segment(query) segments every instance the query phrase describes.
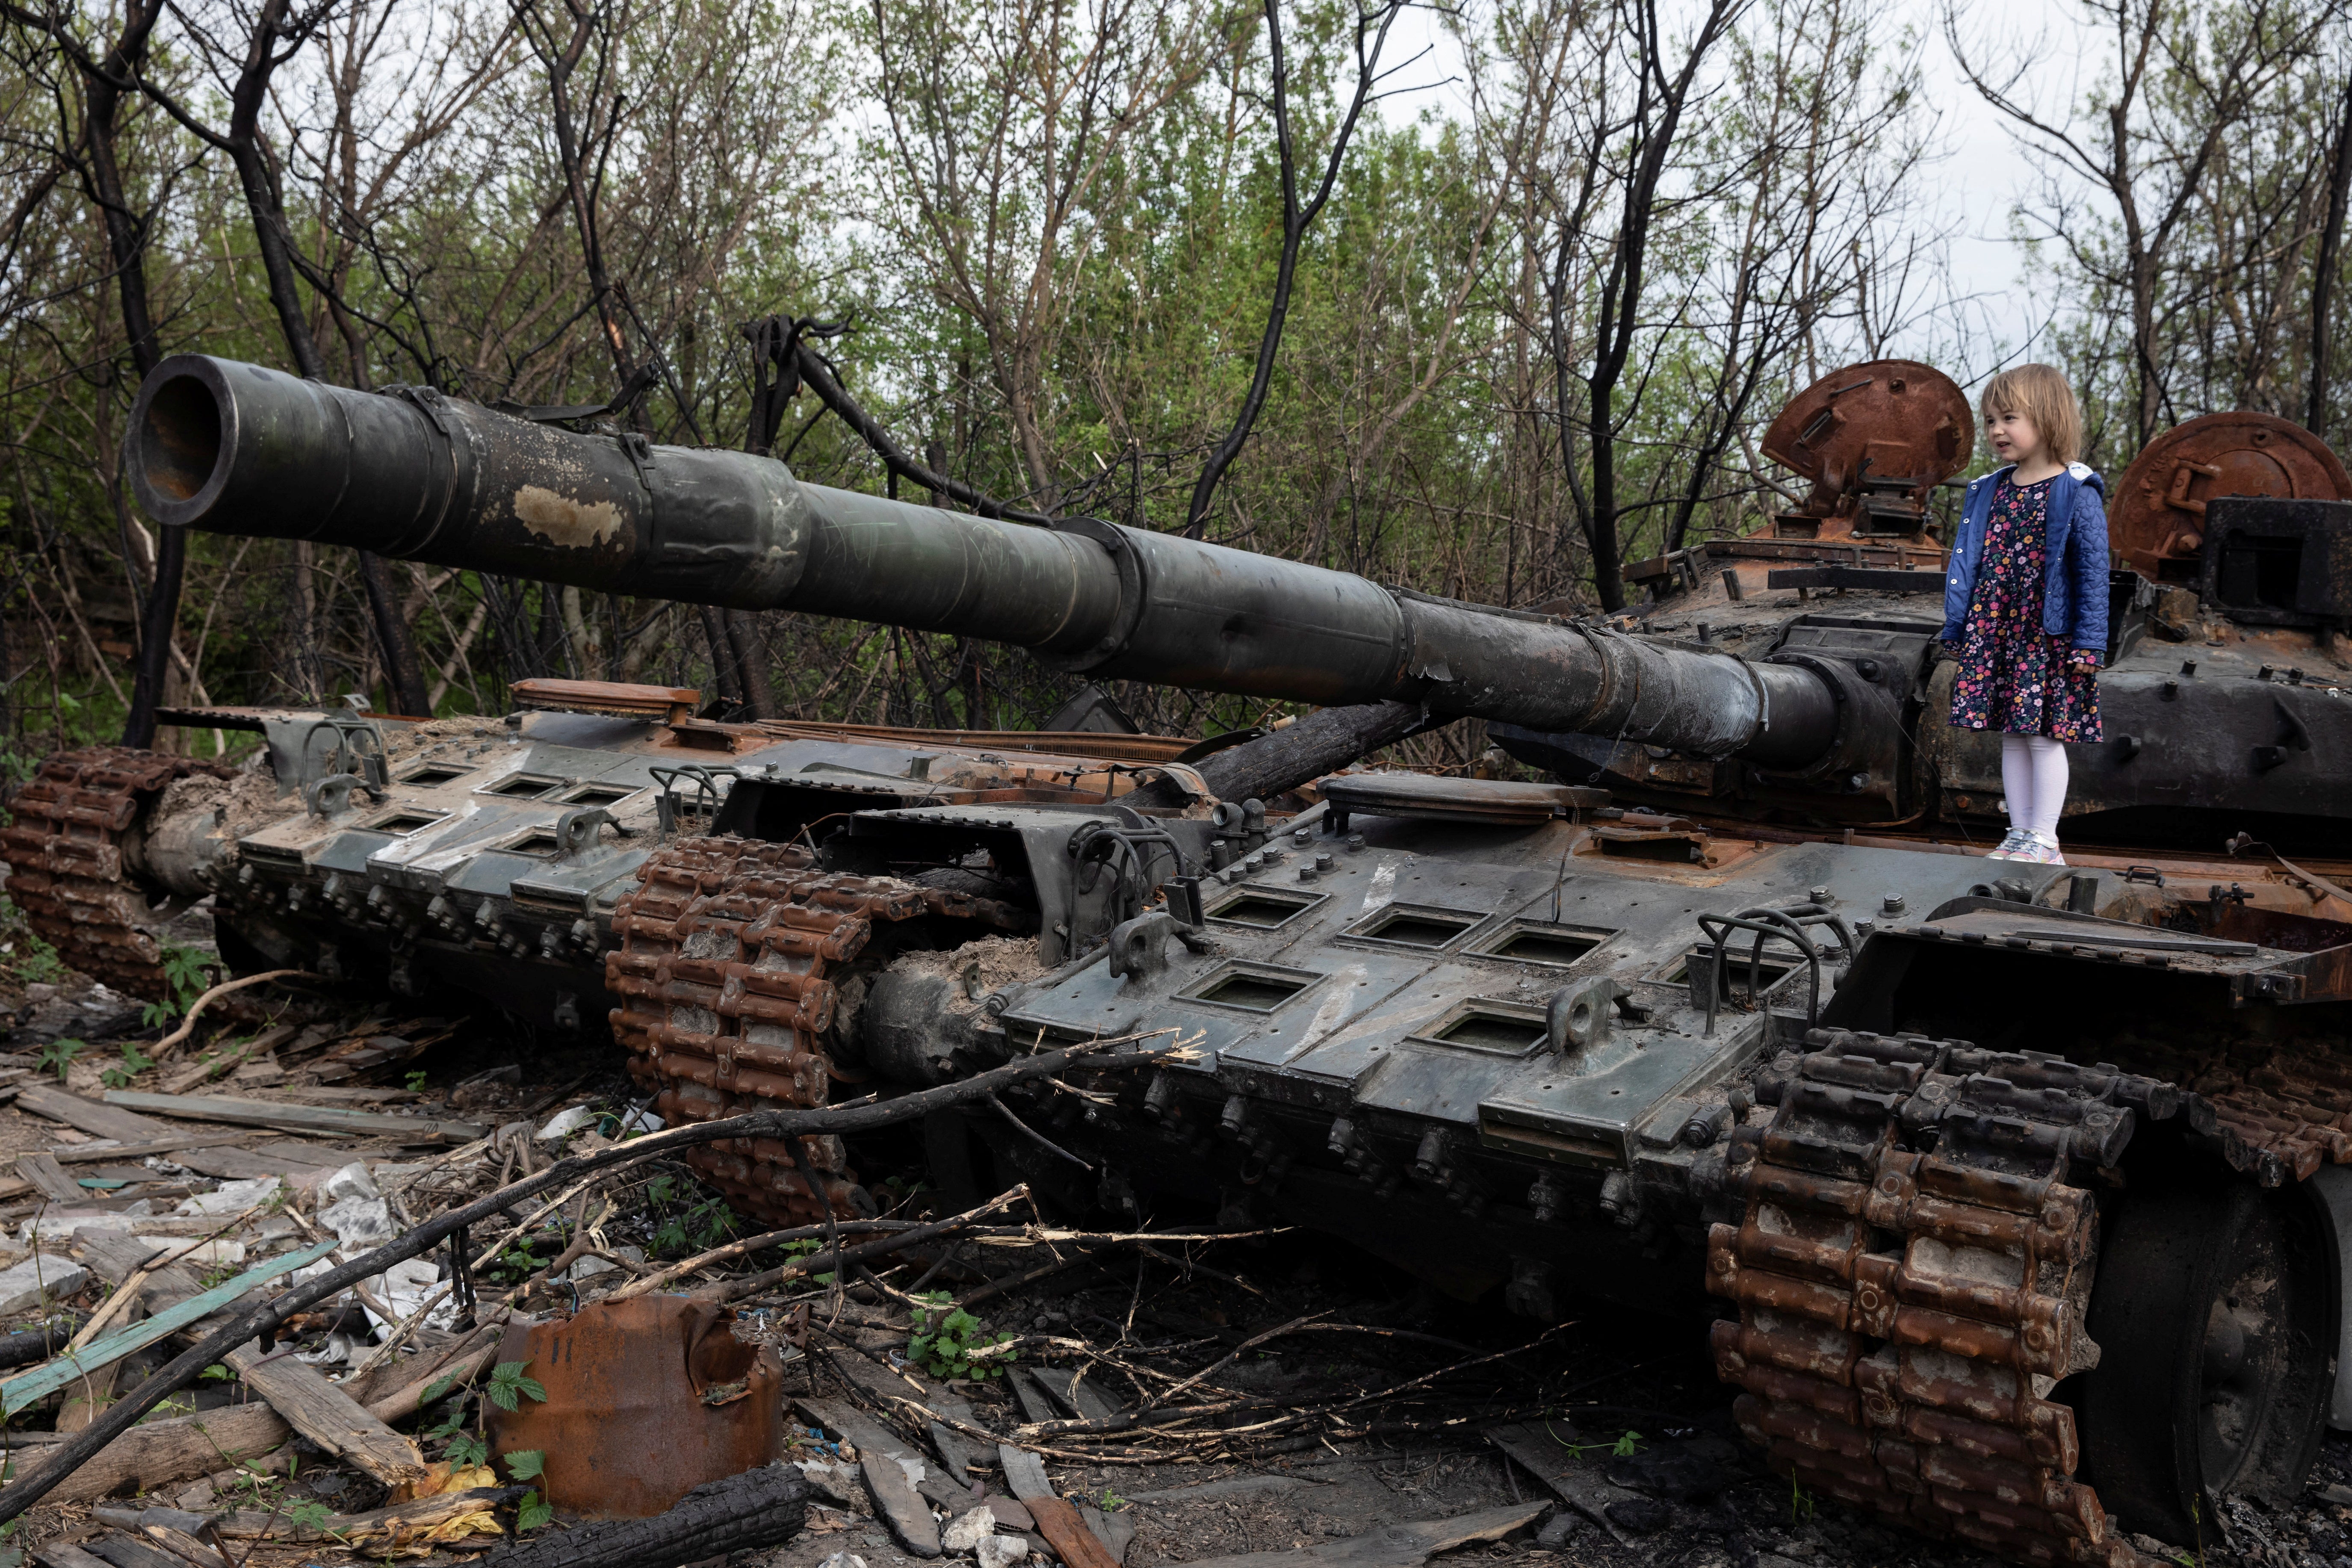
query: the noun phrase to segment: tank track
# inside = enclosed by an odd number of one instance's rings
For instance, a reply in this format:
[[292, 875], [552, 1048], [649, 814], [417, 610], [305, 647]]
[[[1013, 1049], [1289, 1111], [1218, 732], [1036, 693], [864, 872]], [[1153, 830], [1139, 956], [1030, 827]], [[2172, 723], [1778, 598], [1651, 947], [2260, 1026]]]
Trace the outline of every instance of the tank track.
[[1778, 1470], [1801, 1485], [1933, 1534], [1959, 1537], [2012, 1561], [2135, 1567], [2149, 1561], [2126, 1542], [2092, 1489], [2071, 1479], [2081, 1458], [2073, 1410], [2045, 1397], [2056, 1381], [2097, 1361], [2083, 1327], [2098, 1245], [2093, 1194], [2066, 1182], [2072, 1166], [2111, 1167], [2140, 1119], [2169, 1120], [2193, 1100], [2169, 1084], [2038, 1054], [2003, 1055], [1936, 1039], [1814, 1030], [1806, 1054], [1784, 1053], [1758, 1082], [1758, 1099], [1777, 1105], [1769, 1123], [1734, 1130], [1725, 1189], [1746, 1205], [1741, 1223], [1710, 1227], [1706, 1288], [1739, 1304], [1739, 1320], [1717, 1322], [1711, 1342], [1719, 1377], [1741, 1389], [1734, 1417]]
[[226, 765], [123, 747], [99, 747], [50, 756], [9, 803], [14, 823], [0, 832], [0, 855], [11, 867], [5, 891], [66, 964], [131, 995], [157, 1000], [170, 994], [157, 939], [142, 923], [148, 910], [137, 889], [125, 880], [122, 840], [146, 804], [178, 779], [193, 776], [232, 777], [235, 770]]
[[[695, 837], [659, 849], [640, 869], [640, 886], [619, 900], [613, 923], [618, 947], [606, 956], [606, 985], [622, 1004], [609, 1015], [615, 1037], [629, 1053], [628, 1069], [668, 1124], [714, 1120], [768, 1107], [824, 1104], [835, 1079], [846, 1079], [824, 1047], [841, 1001], [840, 970], [856, 959], [879, 924], [936, 914], [1008, 930], [1024, 928], [1024, 912], [1005, 904], [901, 880], [824, 872], [805, 847], [730, 837]], [[682, 1158], [701, 1178], [751, 1215], [787, 1226], [868, 1214], [874, 1209], [835, 1136], [728, 1141], [698, 1148]]]

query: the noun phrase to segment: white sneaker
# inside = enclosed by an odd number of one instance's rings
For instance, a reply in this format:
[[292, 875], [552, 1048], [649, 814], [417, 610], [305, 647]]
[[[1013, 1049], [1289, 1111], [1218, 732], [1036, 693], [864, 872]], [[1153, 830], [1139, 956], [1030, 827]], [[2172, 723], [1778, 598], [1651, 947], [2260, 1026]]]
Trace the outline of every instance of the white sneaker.
[[2056, 837], [2029, 831], [2024, 846], [2006, 858], [2045, 865], [2064, 866], [2065, 862]]
[[2017, 858], [2032, 841], [2032, 837], [2029, 829], [2012, 827], [1996, 847], [1988, 853], [1986, 858], [2003, 859]]

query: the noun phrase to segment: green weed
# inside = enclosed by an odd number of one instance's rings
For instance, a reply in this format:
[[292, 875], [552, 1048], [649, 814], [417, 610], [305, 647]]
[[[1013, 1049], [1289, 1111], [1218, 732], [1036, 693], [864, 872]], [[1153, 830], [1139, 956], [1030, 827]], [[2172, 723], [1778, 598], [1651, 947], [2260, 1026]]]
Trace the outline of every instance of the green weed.
[[988, 1357], [984, 1363], [974, 1364], [975, 1352], [1011, 1342], [1015, 1337], [1010, 1331], [986, 1335], [981, 1321], [954, 1304], [946, 1292], [932, 1292], [918, 1299], [924, 1304], [914, 1313], [913, 1331], [907, 1345], [907, 1355], [937, 1378], [980, 1380], [1002, 1376], [1015, 1355], [1010, 1352]]
[[39, 1068], [52, 1071], [60, 1082], [65, 1082], [70, 1063], [88, 1047], [86, 1042], [78, 1038], [62, 1037], [50, 1042], [42, 1048], [37, 1059]]
[[152, 1065], [152, 1060], [141, 1050], [136, 1043], [125, 1044], [120, 1060], [101, 1070], [100, 1079], [109, 1089], [124, 1089], [138, 1074]]

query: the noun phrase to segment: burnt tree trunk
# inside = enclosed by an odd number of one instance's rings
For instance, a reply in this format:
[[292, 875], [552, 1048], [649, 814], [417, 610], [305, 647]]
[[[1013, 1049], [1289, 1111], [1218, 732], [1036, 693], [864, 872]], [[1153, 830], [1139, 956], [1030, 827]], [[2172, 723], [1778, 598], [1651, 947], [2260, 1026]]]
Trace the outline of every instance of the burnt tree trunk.
[[810, 1485], [795, 1468], [780, 1463], [698, 1487], [667, 1512], [648, 1519], [604, 1521], [536, 1535], [478, 1559], [482, 1568], [665, 1568], [782, 1544], [799, 1532], [804, 1521]]

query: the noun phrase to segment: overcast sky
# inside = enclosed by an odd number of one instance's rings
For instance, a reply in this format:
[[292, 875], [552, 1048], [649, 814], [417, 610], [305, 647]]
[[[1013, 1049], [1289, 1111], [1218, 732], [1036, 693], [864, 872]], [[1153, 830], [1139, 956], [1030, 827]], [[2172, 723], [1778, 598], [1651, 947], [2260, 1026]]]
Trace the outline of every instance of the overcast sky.
[[[1948, 154], [1927, 172], [1921, 195], [1921, 222], [1944, 237], [1956, 292], [1973, 299], [1969, 336], [1980, 340], [1989, 329], [2013, 349], [2047, 319], [2048, 307], [2029, 284], [2026, 250], [2012, 236], [2011, 214], [2019, 200], [2041, 195], [2037, 168], [2021, 154], [2003, 116], [1988, 104], [1964, 78], [1944, 35], [1944, 0], [1887, 0], [1880, 9], [1888, 39], [1907, 24], [1918, 38], [1922, 82]], [[1982, 60], [2032, 58], [2028, 84], [2037, 110], [2062, 123], [2105, 67], [2105, 56], [2082, 52], [2097, 46], [2073, 7], [2042, 0], [1960, 0], [1962, 37]], [[1425, 49], [1428, 53], [1395, 84], [1459, 78], [1458, 56], [1430, 12], [1408, 11], [1393, 36], [1388, 58], [1401, 62]], [[1441, 85], [1395, 100], [1391, 111], [1403, 116], [1431, 106], [1449, 114], [1464, 110], [1458, 85]], [[1965, 380], [1992, 365], [1942, 365]], [[1945, 359], [1924, 342], [1902, 351]]]

